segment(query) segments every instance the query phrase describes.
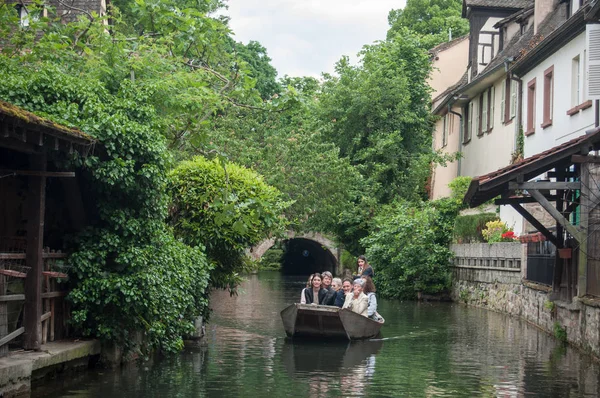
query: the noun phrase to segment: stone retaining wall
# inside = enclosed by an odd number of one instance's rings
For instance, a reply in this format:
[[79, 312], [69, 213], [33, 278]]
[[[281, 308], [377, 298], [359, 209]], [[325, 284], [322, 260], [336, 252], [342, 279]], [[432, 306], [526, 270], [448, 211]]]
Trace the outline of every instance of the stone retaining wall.
[[[550, 287], [529, 282], [524, 279], [526, 272], [526, 250], [519, 244], [485, 244], [451, 245], [456, 256], [453, 269], [453, 280], [451, 294], [453, 300], [522, 318], [555, 336], [558, 329], [566, 331], [567, 341], [599, 358], [600, 356], [600, 299], [575, 299], [571, 304], [552, 300]], [[507, 260], [513, 258], [513, 267], [488, 267], [490, 261], [505, 259], [504, 265], [512, 263]], [[522, 260], [516, 262], [515, 255], [520, 251]], [[519, 268], [514, 268], [514, 264], [519, 264]], [[487, 248], [481, 245], [491, 246]]]

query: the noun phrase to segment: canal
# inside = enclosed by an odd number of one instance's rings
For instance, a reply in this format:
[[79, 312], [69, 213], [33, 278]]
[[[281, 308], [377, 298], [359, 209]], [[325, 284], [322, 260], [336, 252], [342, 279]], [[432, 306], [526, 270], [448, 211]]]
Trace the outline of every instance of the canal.
[[61, 383], [46, 384], [34, 390], [33, 397], [268, 397], [336, 397], [340, 396], [373, 397], [489, 397], [494, 396], [595, 397], [600, 395], [598, 363], [574, 349], [562, 346], [552, 337], [525, 322], [500, 314], [452, 303], [421, 303], [380, 300], [379, 311], [386, 319], [380, 340], [352, 343], [303, 343], [286, 341], [279, 314], [284, 307], [299, 299], [305, 277], [283, 275], [278, 272], [263, 272], [252, 276], [243, 284], [237, 297], [231, 297], [225, 292], [215, 292], [211, 298], [213, 313], [203, 344], [186, 349], [181, 355], [116, 370], [95, 370], [69, 378]]

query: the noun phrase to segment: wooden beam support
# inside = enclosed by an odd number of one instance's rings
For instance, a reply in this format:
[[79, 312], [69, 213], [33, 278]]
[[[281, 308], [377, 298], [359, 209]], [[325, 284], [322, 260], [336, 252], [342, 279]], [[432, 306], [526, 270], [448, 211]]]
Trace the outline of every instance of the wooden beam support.
[[576, 155], [572, 155], [571, 159], [573, 163], [600, 163], [600, 156], [590, 156]]
[[52, 291], [54, 292], [50, 292], [42, 293], [42, 297], [43, 299], [56, 298], [64, 297], [69, 293], [65, 291]]
[[1, 339], [0, 340], [0, 346], [2, 346], [8, 343], [17, 337], [24, 333], [25, 329], [26, 328], [22, 327], [18, 329], [7, 335]]
[[[537, 199], [536, 201], [535, 198], [528, 196], [523, 196], [519, 197], [512, 197], [496, 199], [494, 203], [497, 205], [507, 205], [527, 203], [537, 203]], [[557, 196], [555, 195], [545, 196], [551, 202], [557, 201]]]
[[[42, 289], [43, 253], [43, 239], [44, 229], [46, 176], [29, 176], [27, 220], [27, 242], [26, 265], [31, 268], [25, 281], [25, 301], [23, 323], [25, 330], [23, 341], [24, 348], [31, 350], [41, 350], [42, 329], [40, 319], [42, 315], [42, 301], [41, 297]], [[36, 156], [30, 156], [30, 167], [34, 170], [45, 171], [47, 165], [46, 154]]]
[[0, 169], [0, 174], [11, 174], [25, 176], [49, 177], [63, 177], [72, 178], [76, 176], [74, 172], [50, 172], [44, 171], [22, 170]]
[[559, 181], [557, 182], [527, 182], [521, 183], [509, 182], [509, 189], [516, 190], [516, 189], [525, 190], [581, 190], [581, 182], [563, 182]]
[[584, 297], [587, 293], [588, 255], [588, 241], [587, 236], [589, 229], [589, 215], [591, 202], [590, 197], [592, 193], [589, 188], [590, 184], [589, 163], [581, 164], [580, 177], [584, 189], [581, 193], [580, 199], [581, 203], [580, 220], [580, 225], [583, 229], [586, 238], [579, 242], [578, 271], [578, 289], [577, 293], [578, 297]]
[[13, 294], [11, 295], [6, 295], [0, 296], [0, 302], [17, 301], [24, 301], [25, 299], [25, 295], [23, 294]]
[[529, 192], [548, 213], [564, 228], [581, 244], [585, 237], [578, 228], [574, 226], [544, 197], [539, 191], [534, 189], [530, 189]]
[[530, 213], [518, 203], [511, 204], [513, 208], [539, 231], [550, 241], [558, 248], [563, 248], [563, 243], [559, 240], [557, 236], [550, 231], [542, 224]]
[[[568, 171], [561, 174], [563, 177], [564, 178], [574, 178], [578, 177], [577, 173]], [[561, 173], [553, 172], [548, 172], [547, 174], [548, 178], [557, 178], [557, 176]]]

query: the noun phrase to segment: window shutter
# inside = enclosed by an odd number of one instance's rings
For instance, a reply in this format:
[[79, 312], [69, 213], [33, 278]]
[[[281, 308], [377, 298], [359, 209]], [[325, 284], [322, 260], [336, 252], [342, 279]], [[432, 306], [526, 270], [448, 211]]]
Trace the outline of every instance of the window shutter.
[[586, 73], [588, 80], [588, 99], [600, 100], [600, 25], [588, 24], [586, 27], [587, 63], [587, 73]]
[[494, 125], [495, 107], [495, 88], [493, 85], [490, 89], [490, 97], [489, 101], [490, 105], [489, 120], [489, 130], [493, 129]]
[[501, 119], [502, 123], [506, 122], [505, 118], [506, 96], [506, 92], [507, 86], [504, 81], [501, 88], [501, 105], [500, 103]]

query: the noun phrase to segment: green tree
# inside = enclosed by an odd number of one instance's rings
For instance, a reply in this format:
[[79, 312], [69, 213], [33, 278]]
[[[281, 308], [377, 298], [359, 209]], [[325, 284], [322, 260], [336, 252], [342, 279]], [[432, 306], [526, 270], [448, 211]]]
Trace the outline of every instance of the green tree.
[[319, 115], [325, 137], [340, 147], [341, 155], [350, 159], [372, 187], [377, 201], [381, 203], [389, 203], [395, 198], [415, 199], [425, 196], [425, 182], [429, 172], [428, 162], [431, 158], [431, 139], [432, 117], [429, 110], [430, 90], [426, 82], [431, 67], [427, 53], [421, 48], [419, 38], [404, 28], [404, 33], [389, 40], [365, 47], [361, 53], [362, 61], [358, 67], [350, 65], [347, 58], [343, 58], [335, 65], [338, 76], [326, 75], [319, 101]]
[[281, 87], [277, 81], [277, 71], [271, 64], [271, 58], [268, 57], [266, 48], [256, 41], [251, 41], [246, 45], [239, 43], [235, 43], [234, 48], [237, 56], [247, 63], [248, 67], [248, 74], [256, 80], [255, 88], [257, 89], [263, 99], [268, 99], [281, 91]]
[[211, 285], [220, 288], [228, 287], [233, 291], [240, 280], [240, 272], [244, 270], [245, 250], [285, 228], [283, 211], [288, 204], [282, 200], [278, 190], [266, 184], [259, 175], [252, 171], [232, 163], [222, 163], [217, 160], [209, 160], [199, 156], [193, 160], [182, 162], [172, 171], [169, 187], [173, 200], [169, 218], [177, 237], [190, 246], [204, 248], [209, 258], [216, 266], [211, 274]]
[[406, 6], [402, 9], [393, 10], [389, 13], [388, 20], [390, 27], [387, 34], [388, 39], [403, 33], [403, 27], [408, 29], [421, 37], [423, 46], [428, 49], [432, 48], [441, 43], [449, 40], [450, 34], [454, 38], [462, 36], [469, 32], [469, 21], [461, 17], [462, 11], [462, 0], [407, 0]]

